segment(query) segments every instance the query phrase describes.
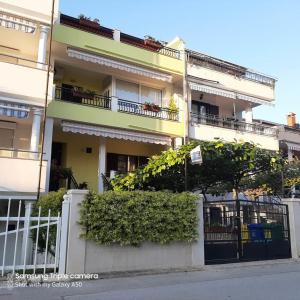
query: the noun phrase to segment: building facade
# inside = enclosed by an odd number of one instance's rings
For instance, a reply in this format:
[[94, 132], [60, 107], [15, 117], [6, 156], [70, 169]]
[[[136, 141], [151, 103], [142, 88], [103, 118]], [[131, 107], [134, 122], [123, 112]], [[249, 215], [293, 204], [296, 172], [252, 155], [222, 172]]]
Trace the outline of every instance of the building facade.
[[[49, 35], [51, 23], [52, 0], [40, 1], [27, 1], [25, 6], [24, 1], [16, 0], [8, 1], [2, 0], [0, 4], [0, 66], [1, 70], [0, 79], [0, 164], [1, 168], [0, 181], [0, 195], [8, 195], [21, 194], [34, 197], [38, 189], [41, 143], [41, 126], [45, 104], [45, 94], [51, 101], [53, 81], [53, 72], [49, 72], [49, 89], [46, 93], [49, 46]], [[41, 191], [44, 192], [48, 190], [47, 184], [50, 174], [49, 153], [45, 153], [41, 173]], [[54, 6], [54, 18], [57, 18], [58, 7]]]
[[[278, 150], [277, 130], [272, 126], [260, 124], [253, 121], [253, 108], [259, 105], [274, 105], [275, 95], [275, 79], [228, 62], [186, 49], [183, 40], [177, 37], [169, 43], [159, 42], [149, 36], [142, 39], [102, 25], [83, 16], [76, 18], [58, 13], [58, 1], [55, 2], [52, 47], [48, 87], [46, 93], [52, 1], [44, 1], [38, 4], [29, 0], [25, 10], [23, 0], [0, 1], [1, 58], [0, 63], [2, 68], [0, 88], [0, 156], [2, 171], [0, 181], [0, 192], [8, 194], [29, 194], [36, 195], [39, 178], [42, 133], [45, 141], [40, 181], [40, 192], [44, 193], [62, 187], [86, 187], [102, 192], [110, 178], [117, 174], [130, 172], [147, 162], [147, 158], [168, 148], [180, 145], [185, 138], [200, 140], [213, 140], [217, 137], [229, 142], [234, 140], [254, 142], [267, 149]], [[72, 170], [72, 175], [60, 176], [67, 170]], [[43, 120], [45, 116], [45, 129]]]
[[189, 50], [187, 52], [187, 80], [188, 84], [189, 122], [189, 134], [191, 139], [210, 140], [218, 138], [229, 142], [236, 141], [253, 142], [263, 148], [271, 150], [278, 150], [278, 144], [276, 128], [273, 126], [266, 126], [253, 122], [253, 109], [260, 105], [274, 105], [275, 97], [275, 79], [232, 63], [200, 53]]

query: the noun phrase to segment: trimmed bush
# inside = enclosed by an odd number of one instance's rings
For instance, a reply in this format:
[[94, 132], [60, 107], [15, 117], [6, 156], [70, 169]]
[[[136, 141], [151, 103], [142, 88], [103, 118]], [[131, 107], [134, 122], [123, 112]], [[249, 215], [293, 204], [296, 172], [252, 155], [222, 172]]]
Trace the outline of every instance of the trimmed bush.
[[107, 245], [118, 244], [122, 246], [130, 245], [138, 246], [145, 241], [163, 244], [177, 241], [190, 242], [197, 240], [198, 233], [197, 228], [198, 219], [197, 214], [197, 196], [189, 193], [149, 192], [142, 191], [120, 192], [109, 191], [102, 194], [89, 193], [81, 205], [80, 216], [80, 223], [83, 227], [85, 231], [81, 236], [102, 245]]

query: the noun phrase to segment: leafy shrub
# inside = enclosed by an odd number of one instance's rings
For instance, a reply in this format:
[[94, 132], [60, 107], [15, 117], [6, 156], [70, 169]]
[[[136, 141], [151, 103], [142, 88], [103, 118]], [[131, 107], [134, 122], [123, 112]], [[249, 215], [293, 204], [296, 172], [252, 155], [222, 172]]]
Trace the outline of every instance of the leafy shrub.
[[[39, 208], [41, 206], [41, 217], [47, 217], [50, 208], [51, 212], [51, 217], [57, 217], [59, 212], [60, 214], [62, 209], [63, 196], [65, 195], [66, 191], [65, 189], [61, 189], [56, 192], [50, 192], [46, 195], [43, 196], [34, 204], [32, 212], [32, 216], [38, 216]], [[55, 251], [56, 237], [56, 230], [57, 230], [56, 226], [50, 226], [49, 231], [48, 252], [54, 255]], [[46, 245], [46, 241], [47, 231], [46, 227], [42, 227], [44, 228], [40, 228], [39, 234], [38, 245], [38, 251], [41, 252], [45, 251]], [[31, 234], [33, 241], [35, 241], [37, 232], [36, 230], [33, 230]], [[36, 225], [38, 223], [34, 221], [32, 225]]]
[[134, 246], [138, 246], [147, 241], [156, 243], [165, 244], [175, 241], [180, 241], [191, 242], [196, 240], [198, 235], [197, 230], [197, 211], [196, 196], [188, 193], [150, 192], [141, 191], [125, 192], [109, 191], [101, 194], [89, 193], [81, 205], [80, 216], [80, 223], [86, 231], [81, 236], [100, 244], [105, 245], [118, 244], [122, 246], [130, 245]]

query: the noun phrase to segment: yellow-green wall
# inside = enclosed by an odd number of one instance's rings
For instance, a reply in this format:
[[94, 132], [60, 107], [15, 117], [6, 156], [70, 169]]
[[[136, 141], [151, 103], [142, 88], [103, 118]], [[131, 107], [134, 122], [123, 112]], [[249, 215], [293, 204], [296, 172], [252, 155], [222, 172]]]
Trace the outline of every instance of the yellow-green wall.
[[[67, 133], [63, 133], [59, 127], [54, 127], [53, 142], [59, 142], [64, 143], [64, 147], [65, 151], [64, 156], [64, 166], [72, 168], [75, 177], [78, 183], [86, 181], [89, 187], [97, 191], [98, 183], [98, 170], [99, 152], [100, 138], [98, 137], [80, 134]], [[165, 146], [145, 143], [141, 143], [123, 140], [121, 140], [106, 138], [106, 152], [130, 155], [149, 156], [160, 153], [162, 151], [167, 148]], [[92, 147], [92, 153], [88, 154], [84, 152], [86, 147]]]
[[53, 100], [49, 105], [47, 115], [50, 117], [86, 123], [126, 129], [143, 131], [153, 133], [161, 133], [166, 135], [183, 137], [183, 130], [184, 124], [180, 122], [174, 121], [163, 120], [131, 114], [119, 112], [114, 112], [110, 110], [92, 107], [60, 101]]
[[184, 69], [184, 64], [182, 60], [174, 58], [140, 48], [127, 44], [119, 42], [74, 28], [58, 24], [54, 28], [53, 40], [55, 41], [75, 47], [91, 51], [111, 57], [120, 59], [146, 66], [173, 73], [181, 75]]

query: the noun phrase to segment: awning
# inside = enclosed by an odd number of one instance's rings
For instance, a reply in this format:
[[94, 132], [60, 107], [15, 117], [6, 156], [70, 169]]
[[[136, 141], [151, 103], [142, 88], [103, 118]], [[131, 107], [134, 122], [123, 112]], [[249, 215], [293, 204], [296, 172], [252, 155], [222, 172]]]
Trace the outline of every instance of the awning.
[[78, 123], [63, 121], [62, 124], [62, 128], [63, 132], [69, 132], [83, 134], [99, 136], [103, 137], [120, 139], [134, 141], [147, 143], [167, 145], [171, 145], [171, 138], [167, 136], [151, 134], [152, 133], [139, 132], [110, 128], [99, 126], [90, 125]]
[[28, 33], [34, 33], [36, 29], [36, 24], [20, 17], [13, 16], [2, 12], [0, 12], [0, 26], [7, 28], [10, 28], [15, 30], [22, 31]]
[[86, 52], [68, 48], [67, 51], [68, 56], [74, 58], [101, 65], [128, 72], [133, 73], [138, 75], [163, 81], [170, 82], [172, 81], [172, 76], [164, 73], [148, 70], [148, 69], [132, 65], [114, 60], [100, 56], [100, 55], [91, 54]]
[[300, 151], [300, 144], [288, 142], [286, 142], [286, 144], [288, 148], [288, 149], [296, 151]]
[[238, 93], [237, 95], [237, 99], [244, 100], [250, 102], [261, 104], [272, 106], [275, 106], [274, 103], [254, 97], [245, 95], [244, 94], [240, 94]]
[[28, 118], [30, 110], [29, 106], [25, 105], [16, 104], [16, 103], [0, 101], [0, 116], [5, 116], [9, 117], [22, 118], [20, 119]]
[[230, 91], [223, 89], [203, 84], [199, 84], [194, 82], [189, 82], [189, 85], [190, 89], [210, 94], [212, 94], [228, 98], [234, 99], [238, 99], [243, 100], [249, 102], [267, 105], [272, 106], [274, 106], [274, 104], [266, 100], [264, 100], [254, 97], [239, 93], [232, 91]]
[[194, 90], [206, 93], [212, 94], [229, 98], [236, 99], [236, 94], [233, 92], [228, 91], [221, 89], [208, 86], [190, 82], [189, 85], [192, 90]]

